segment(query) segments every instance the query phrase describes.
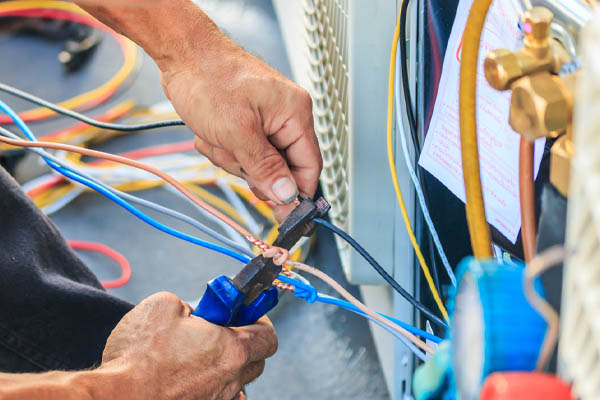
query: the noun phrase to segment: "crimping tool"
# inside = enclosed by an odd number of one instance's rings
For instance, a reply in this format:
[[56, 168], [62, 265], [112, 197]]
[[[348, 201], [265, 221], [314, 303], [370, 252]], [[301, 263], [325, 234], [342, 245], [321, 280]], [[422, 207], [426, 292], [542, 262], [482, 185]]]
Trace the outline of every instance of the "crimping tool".
[[[278, 304], [278, 291], [273, 285], [283, 267], [276, 265], [271, 258], [266, 258], [260, 255], [253, 259], [232, 279], [223, 275], [214, 279], [207, 284], [207, 289], [195, 310], [192, 314], [215, 324], [226, 326], [242, 326], [252, 324]], [[308, 198], [304, 198], [279, 227], [279, 235], [273, 243], [274, 246], [289, 250], [295, 245], [302, 236], [309, 236], [314, 230], [315, 225], [312, 219], [324, 217], [331, 207], [326, 200], [320, 198], [314, 202]]]

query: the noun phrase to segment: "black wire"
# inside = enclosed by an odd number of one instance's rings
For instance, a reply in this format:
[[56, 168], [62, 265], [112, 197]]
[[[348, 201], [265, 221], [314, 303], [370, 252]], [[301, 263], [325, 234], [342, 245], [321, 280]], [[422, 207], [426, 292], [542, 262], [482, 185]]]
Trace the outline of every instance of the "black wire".
[[15, 88], [3, 83], [0, 83], [0, 91], [7, 93], [36, 104], [50, 109], [56, 112], [96, 127], [106, 129], [117, 131], [133, 131], [154, 129], [175, 126], [182, 126], [186, 124], [181, 120], [169, 120], [143, 124], [131, 125], [127, 125], [102, 122], [88, 117], [80, 113], [66, 109], [54, 103], [44, 100], [24, 91]]
[[348, 234], [339, 228], [324, 219], [316, 218], [313, 221], [317, 224], [322, 226], [339, 236], [353, 247], [385, 280], [389, 284], [403, 297], [416, 308], [422, 312], [433, 322], [443, 328], [448, 327], [440, 318], [435, 315], [400, 285], [382, 266], [357, 242]]
[[421, 146], [417, 134], [417, 126], [415, 117], [412, 106], [412, 97], [410, 92], [408, 74], [408, 63], [406, 43], [406, 33], [407, 11], [409, 0], [404, 0], [402, 3], [400, 13], [400, 38], [399, 36], [401, 67], [401, 78], [404, 100], [412, 139], [417, 160], [421, 150]]
[[[429, 207], [429, 192], [421, 169], [418, 164], [418, 160], [421, 152], [421, 145], [418, 136], [418, 132], [416, 118], [413, 109], [411, 92], [409, 87], [408, 68], [408, 61], [406, 43], [406, 25], [408, 12], [407, 12], [410, 0], [403, 0], [400, 12], [400, 34], [399, 38], [401, 67], [401, 79], [403, 94], [403, 99], [407, 113], [407, 117], [415, 155], [415, 170], [419, 179], [425, 201], [426, 206]], [[440, 286], [437, 258], [434, 249], [432, 235], [428, 228], [426, 230], [426, 238], [429, 249], [430, 263], [432, 267], [432, 274], [435, 286], [438, 293], [442, 293]]]

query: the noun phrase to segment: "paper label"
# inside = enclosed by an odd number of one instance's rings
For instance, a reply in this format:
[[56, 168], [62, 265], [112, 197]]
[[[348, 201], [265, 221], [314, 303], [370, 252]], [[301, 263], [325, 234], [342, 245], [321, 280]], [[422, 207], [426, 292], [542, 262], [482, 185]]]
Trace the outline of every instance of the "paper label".
[[[511, 91], [499, 92], [489, 86], [483, 73], [483, 63], [487, 52], [498, 48], [517, 49], [522, 45], [521, 34], [518, 28], [518, 14], [509, 1], [494, 1], [488, 14], [481, 41], [478, 65], [477, 112], [478, 141], [482, 182], [487, 220], [513, 243], [515, 243], [521, 224], [519, 201], [518, 161], [520, 136], [512, 130], [508, 122]], [[459, 110], [459, 83], [462, 37], [472, 0], [460, 0], [445, 56], [439, 88], [430, 125], [419, 161], [420, 165], [433, 175], [465, 203], [465, 196], [460, 145]], [[541, 138], [535, 142], [534, 172], [536, 177], [541, 161], [545, 140]]]

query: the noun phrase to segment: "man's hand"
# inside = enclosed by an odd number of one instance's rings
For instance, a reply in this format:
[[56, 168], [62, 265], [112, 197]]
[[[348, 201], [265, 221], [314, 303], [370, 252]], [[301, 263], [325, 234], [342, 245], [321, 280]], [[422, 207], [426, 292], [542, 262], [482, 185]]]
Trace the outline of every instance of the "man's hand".
[[298, 193], [313, 197], [323, 165], [313, 124], [311, 99], [307, 92], [258, 59], [230, 41], [202, 11], [191, 0], [75, 0], [93, 15], [142, 46], [158, 64], [164, 89], [179, 115], [196, 136], [196, 148], [214, 163], [231, 173], [245, 178], [257, 196], [276, 203], [276, 216], [281, 220], [292, 208], [282, 206], [293, 201]]
[[197, 149], [214, 163], [230, 173], [246, 179], [256, 195], [263, 200], [274, 201], [278, 218], [284, 218], [292, 208], [281, 206], [290, 203], [300, 194], [312, 197], [315, 193], [322, 166], [322, 161], [313, 125], [312, 101], [308, 93], [254, 56], [246, 52], [217, 32], [202, 51], [192, 55], [182, 63], [175, 61], [168, 63], [162, 73], [163, 88], [179, 115], [196, 135], [195, 144]]
[[38, 374], [0, 374], [0, 400], [42, 399], [53, 400], [107, 399], [126, 398], [132, 400], [158, 399], [245, 400], [240, 391], [241, 387], [258, 377], [264, 369], [265, 359], [274, 354], [277, 348], [277, 337], [269, 320], [265, 317], [251, 326], [236, 328], [225, 328], [211, 324], [200, 318], [191, 316], [191, 307], [171, 293], [159, 293], [146, 299], [126, 315], [115, 328], [107, 341], [101, 367], [86, 371], [56, 371]]
[[274, 354], [277, 348], [277, 339], [270, 321], [265, 317], [253, 325], [237, 328], [225, 328], [211, 324], [200, 318], [191, 316], [192, 308], [171, 293], [159, 293], [146, 299], [125, 316], [113, 331], [106, 344], [101, 369], [119, 365], [128, 371], [129, 378], [127, 382], [128, 398], [153, 399], [183, 399], [226, 400], [237, 399], [242, 386], [257, 378], [263, 371], [266, 359]]

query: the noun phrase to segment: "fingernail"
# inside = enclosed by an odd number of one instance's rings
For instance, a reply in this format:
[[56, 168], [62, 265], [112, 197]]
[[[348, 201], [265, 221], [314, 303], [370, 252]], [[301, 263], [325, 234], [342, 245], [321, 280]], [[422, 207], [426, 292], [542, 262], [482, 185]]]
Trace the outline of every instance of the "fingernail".
[[296, 198], [298, 194], [298, 190], [296, 185], [293, 181], [286, 177], [284, 177], [277, 180], [272, 186], [272, 190], [279, 201], [280, 201], [284, 204], [288, 204], [292, 202]]

